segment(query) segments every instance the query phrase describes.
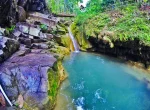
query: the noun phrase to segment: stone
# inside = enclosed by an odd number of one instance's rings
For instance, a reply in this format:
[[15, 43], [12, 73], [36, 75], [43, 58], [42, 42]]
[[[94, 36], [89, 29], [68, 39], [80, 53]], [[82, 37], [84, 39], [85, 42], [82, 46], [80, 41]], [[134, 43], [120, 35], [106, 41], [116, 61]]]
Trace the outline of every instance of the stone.
[[30, 27], [29, 32], [29, 34], [33, 36], [37, 36], [38, 38], [40, 31], [41, 30], [33, 27]]
[[27, 17], [26, 12], [23, 7], [19, 6], [18, 7], [18, 11], [19, 17], [19, 21], [22, 22], [26, 20], [26, 15]]
[[31, 46], [32, 42], [31, 43], [31, 39], [27, 38], [19, 38], [19, 42], [28, 46]]
[[19, 44], [17, 41], [4, 37], [0, 40], [0, 63], [1, 63], [8, 58], [15, 52], [18, 50], [20, 45]]
[[32, 39], [33, 43], [37, 43], [46, 42], [46, 40], [42, 39], [33, 39], [33, 41]]
[[27, 54], [31, 53], [31, 49], [26, 49], [25, 51], [21, 51], [19, 52], [19, 56], [25, 56]]
[[19, 30], [15, 30], [13, 33], [13, 34], [17, 39], [21, 34], [21, 32]]
[[38, 49], [48, 49], [48, 45], [44, 43], [33, 43], [31, 47], [31, 48]]
[[3, 36], [4, 35], [5, 29], [0, 27], [0, 36]]
[[24, 33], [28, 34], [29, 32], [29, 27], [21, 24], [20, 26], [19, 24], [19, 30]]
[[48, 90], [48, 81], [43, 78], [41, 80], [41, 85], [39, 89], [39, 92], [45, 92], [45, 94]]
[[53, 39], [53, 35], [51, 34], [46, 34], [48, 40], [49, 40]]
[[9, 87], [5, 88], [6, 94], [11, 98], [9, 99], [14, 99], [18, 97], [19, 90], [18, 92], [17, 86], [13, 87]]
[[29, 36], [30, 39], [34, 39], [34, 37], [30, 35]]
[[6, 86], [12, 86], [11, 76], [5, 74], [1, 74], [0, 77], [1, 80], [3, 80], [2, 84]]
[[42, 14], [37, 12], [33, 13], [30, 13], [28, 14], [29, 16], [27, 21], [30, 22], [40, 22], [40, 23], [45, 25], [49, 27], [55, 26], [57, 22], [56, 19], [52, 19], [48, 18], [49, 15]]

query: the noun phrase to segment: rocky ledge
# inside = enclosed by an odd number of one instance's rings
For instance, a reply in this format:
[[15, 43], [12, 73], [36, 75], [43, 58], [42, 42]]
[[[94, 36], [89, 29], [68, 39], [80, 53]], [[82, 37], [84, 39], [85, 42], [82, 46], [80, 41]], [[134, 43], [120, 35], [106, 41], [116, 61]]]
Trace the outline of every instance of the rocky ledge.
[[[58, 19], [53, 17], [49, 18], [45, 14], [34, 12], [36, 13], [29, 13], [29, 15], [25, 22], [19, 22], [15, 25], [13, 30], [7, 34], [8, 29], [2, 29], [1, 27], [0, 46], [0, 84], [13, 105], [11, 109], [15, 109], [21, 108], [27, 110], [34, 110], [32, 109], [41, 110], [49, 110], [54, 108], [58, 89], [60, 84], [66, 77], [62, 64], [62, 60], [65, 54], [69, 54], [71, 50], [65, 45], [60, 45], [68, 42], [62, 43], [58, 42], [59, 37], [61, 39], [63, 34], [65, 36], [68, 32], [64, 29], [66, 25], [62, 25]], [[4, 98], [2, 93], [0, 91], [0, 106], [3, 110], [9, 107], [9, 104], [5, 103], [7, 102]], [[66, 38], [70, 41], [69, 37]], [[2, 37], [6, 35], [8, 37]]]
[[[120, 58], [128, 61], [130, 60], [136, 62], [142, 63], [143, 64], [143, 68], [145, 68], [149, 69], [150, 63], [150, 47], [148, 46], [146, 46], [140, 43], [141, 42], [137, 39], [132, 41], [112, 41], [110, 44], [109, 40], [105, 39], [99, 39], [92, 37], [90, 37], [89, 40], [93, 47], [94, 48], [89, 50], [92, 51], [90, 50], [97, 52], [98, 52]], [[111, 48], [111, 44], [113, 44], [113, 45]]]

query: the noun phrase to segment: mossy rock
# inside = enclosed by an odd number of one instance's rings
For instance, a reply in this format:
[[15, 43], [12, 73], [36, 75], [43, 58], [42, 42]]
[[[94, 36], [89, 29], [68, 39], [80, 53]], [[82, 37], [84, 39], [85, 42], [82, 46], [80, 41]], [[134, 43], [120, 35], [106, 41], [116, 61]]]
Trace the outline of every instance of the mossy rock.
[[68, 48], [60, 46], [55, 46], [55, 47], [50, 49], [51, 52], [56, 53], [62, 55], [66, 55], [70, 53], [70, 50]]
[[50, 101], [51, 106], [52, 104], [51, 108], [48, 109], [53, 109], [56, 103], [56, 99], [58, 91], [60, 84], [66, 77], [66, 75], [63, 67], [61, 62], [63, 61], [59, 60], [57, 61], [56, 61], [53, 67], [54, 68], [49, 69], [48, 72], [48, 94]]
[[67, 33], [66, 35], [62, 35], [61, 38], [61, 44], [63, 44], [63, 46], [67, 47], [70, 51], [74, 51], [74, 47], [72, 41]]

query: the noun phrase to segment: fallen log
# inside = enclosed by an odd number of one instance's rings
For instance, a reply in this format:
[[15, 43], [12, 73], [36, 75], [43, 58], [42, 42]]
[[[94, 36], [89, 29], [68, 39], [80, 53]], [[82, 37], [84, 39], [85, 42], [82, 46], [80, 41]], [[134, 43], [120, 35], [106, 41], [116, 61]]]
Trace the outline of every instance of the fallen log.
[[57, 14], [53, 14], [55, 18], [56, 17], [75, 17], [77, 15], [73, 14], [64, 14], [61, 13]]

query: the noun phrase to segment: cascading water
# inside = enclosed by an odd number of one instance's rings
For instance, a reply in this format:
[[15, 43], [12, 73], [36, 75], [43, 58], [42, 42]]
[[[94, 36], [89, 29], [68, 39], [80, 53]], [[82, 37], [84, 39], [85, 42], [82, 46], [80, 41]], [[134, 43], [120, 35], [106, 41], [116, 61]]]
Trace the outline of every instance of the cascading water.
[[75, 52], [79, 52], [79, 47], [77, 42], [72, 33], [70, 28], [68, 26], [69, 35], [72, 41], [75, 51]]

